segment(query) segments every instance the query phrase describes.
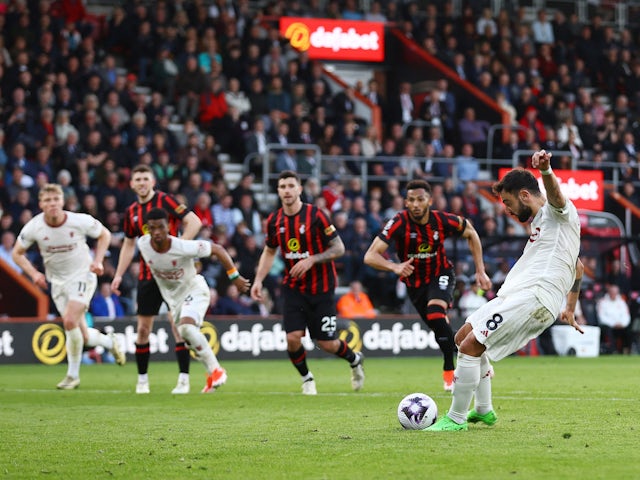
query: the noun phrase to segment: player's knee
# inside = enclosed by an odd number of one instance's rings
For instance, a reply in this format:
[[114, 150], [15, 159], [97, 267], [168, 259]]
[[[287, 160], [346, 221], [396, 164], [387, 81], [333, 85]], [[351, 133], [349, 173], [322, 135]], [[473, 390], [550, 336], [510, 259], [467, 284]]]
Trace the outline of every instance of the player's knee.
[[180, 335], [187, 343], [192, 344], [199, 330], [196, 326], [192, 324], [187, 323], [185, 324], [180, 324], [177, 329]]
[[459, 347], [462, 343], [466, 337], [472, 330], [471, 324], [465, 323], [456, 333], [454, 338], [455, 342], [455, 344]]
[[150, 335], [153, 322], [153, 317], [148, 317], [139, 317], [137, 325], [137, 334], [139, 342], [146, 343], [148, 340]]

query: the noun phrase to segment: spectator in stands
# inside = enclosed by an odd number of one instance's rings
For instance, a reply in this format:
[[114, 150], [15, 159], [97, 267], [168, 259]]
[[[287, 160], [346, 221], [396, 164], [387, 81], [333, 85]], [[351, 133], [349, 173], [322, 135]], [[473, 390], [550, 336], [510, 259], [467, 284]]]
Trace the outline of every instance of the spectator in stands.
[[119, 317], [123, 317], [125, 314], [124, 308], [120, 300], [119, 296], [112, 292], [111, 289], [110, 281], [104, 280], [100, 282], [98, 290], [91, 301], [89, 309], [90, 313], [95, 317], [104, 317], [112, 320]]
[[207, 89], [207, 80], [205, 74], [200, 67], [198, 63], [198, 59], [194, 56], [189, 56], [184, 67], [176, 76], [176, 86], [175, 91], [177, 98], [177, 113], [182, 120], [189, 118], [196, 118], [198, 114], [200, 95]]
[[376, 315], [376, 311], [369, 297], [365, 291], [364, 293], [362, 283], [356, 280], [349, 283], [350, 288], [348, 292], [343, 295], [338, 299], [337, 306], [337, 312], [339, 317], [348, 319], [369, 318], [374, 318]]
[[16, 264], [11, 255], [16, 239], [16, 234], [9, 230], [7, 230], [2, 232], [0, 239], [0, 259], [2, 260], [18, 273], [22, 273], [22, 268]]
[[474, 150], [477, 151], [479, 156], [482, 156], [486, 149], [487, 136], [490, 125], [486, 120], [477, 120], [475, 109], [472, 107], [467, 107], [464, 112], [464, 116], [458, 123], [459, 137], [461, 142], [471, 144]]
[[626, 300], [621, 296], [619, 287], [614, 284], [608, 284], [605, 296], [600, 299], [597, 304], [598, 323], [602, 330], [602, 336], [607, 353], [622, 353], [629, 354], [632, 339], [631, 332], [629, 328], [631, 322], [629, 307]]
[[478, 180], [479, 176], [480, 168], [478, 161], [474, 156], [474, 146], [469, 143], [463, 143], [460, 154], [456, 158], [455, 164], [457, 169], [457, 174], [459, 182], [466, 182]]

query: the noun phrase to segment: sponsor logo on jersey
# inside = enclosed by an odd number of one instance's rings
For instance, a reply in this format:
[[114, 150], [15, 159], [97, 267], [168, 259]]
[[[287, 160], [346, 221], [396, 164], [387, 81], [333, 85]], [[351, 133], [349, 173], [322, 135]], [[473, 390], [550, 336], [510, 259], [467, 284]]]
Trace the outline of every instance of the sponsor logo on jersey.
[[332, 234], [336, 231], [336, 229], [334, 225], [330, 225], [324, 229], [324, 233], [327, 237], [328, 236]]
[[177, 214], [181, 214], [182, 212], [186, 211], [187, 207], [183, 204], [181, 204], [177, 207], [176, 207], [175, 211]]
[[73, 251], [76, 247], [76, 245], [74, 244], [69, 244], [67, 245], [55, 245], [47, 246], [46, 248], [46, 252], [49, 253], [61, 253]]
[[184, 269], [180, 268], [181, 269], [169, 270], [153, 270], [154, 275], [161, 279], [174, 281], [181, 279], [184, 275]]
[[297, 252], [300, 248], [300, 244], [298, 239], [296, 238], [292, 238], [288, 240], [287, 245], [288, 249], [293, 252]]

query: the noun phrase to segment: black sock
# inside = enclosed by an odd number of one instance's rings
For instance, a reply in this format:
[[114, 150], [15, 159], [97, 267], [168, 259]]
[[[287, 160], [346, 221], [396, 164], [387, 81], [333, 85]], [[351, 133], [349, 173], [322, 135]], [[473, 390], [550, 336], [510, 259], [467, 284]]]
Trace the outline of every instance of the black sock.
[[354, 363], [357, 357], [356, 353], [352, 350], [344, 340], [340, 340], [340, 345], [336, 353], [337, 356], [346, 360], [353, 366], [353, 362]]
[[185, 342], [185, 341], [176, 343], [175, 350], [176, 357], [179, 365], [179, 369], [180, 373], [189, 374], [190, 362], [190, 351]]
[[435, 338], [443, 354], [443, 370], [454, 370], [454, 363], [455, 345], [453, 332], [450, 325], [446, 320], [446, 312], [444, 308], [439, 305], [429, 305], [427, 308], [427, 326], [434, 332]]
[[136, 344], [135, 357], [136, 359], [138, 374], [147, 374], [150, 357], [150, 343], [140, 344]]
[[291, 362], [298, 371], [302, 377], [306, 376], [309, 372], [306, 361], [306, 351], [304, 347], [300, 347], [297, 351], [293, 352], [289, 351], [287, 352]]

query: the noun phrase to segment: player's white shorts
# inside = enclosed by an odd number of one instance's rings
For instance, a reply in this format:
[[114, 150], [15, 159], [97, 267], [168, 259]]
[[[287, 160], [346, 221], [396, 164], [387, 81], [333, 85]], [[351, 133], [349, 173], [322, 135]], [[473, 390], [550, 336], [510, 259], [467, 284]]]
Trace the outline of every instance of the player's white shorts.
[[188, 294], [184, 298], [172, 299], [169, 302], [173, 319], [176, 325], [180, 324], [180, 319], [187, 317], [192, 318], [198, 327], [202, 326], [203, 321], [210, 304], [210, 291], [205, 279], [201, 276], [197, 276], [193, 287]]
[[466, 322], [472, 325], [474, 334], [478, 342], [485, 345], [488, 357], [493, 361], [497, 361], [517, 351], [523, 347], [532, 339], [538, 336], [555, 321], [555, 317], [547, 308], [542, 305], [531, 291], [525, 289], [521, 292], [504, 297], [496, 297], [481, 307], [468, 317]]
[[54, 283], [51, 287], [51, 294], [55, 305], [60, 315], [63, 315], [68, 302], [72, 300], [83, 304], [88, 308], [97, 287], [97, 275], [91, 272], [85, 274], [79, 275], [73, 277], [69, 280], [62, 284]]

